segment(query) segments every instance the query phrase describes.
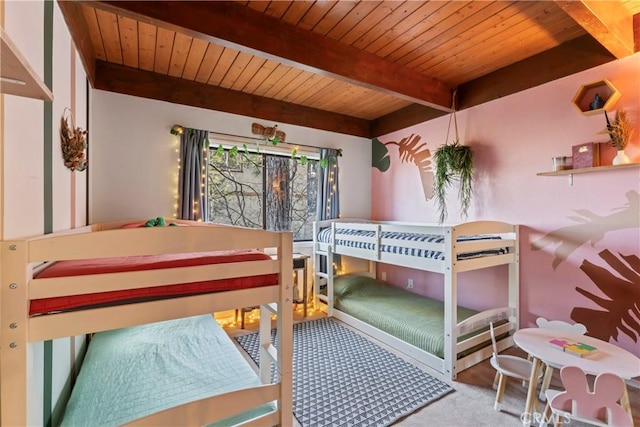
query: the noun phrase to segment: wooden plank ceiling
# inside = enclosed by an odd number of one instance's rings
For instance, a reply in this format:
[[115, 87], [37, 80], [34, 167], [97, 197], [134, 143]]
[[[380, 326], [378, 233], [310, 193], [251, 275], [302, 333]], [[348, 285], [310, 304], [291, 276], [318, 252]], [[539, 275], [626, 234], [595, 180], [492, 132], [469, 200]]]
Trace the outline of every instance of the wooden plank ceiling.
[[563, 1], [306, 1], [58, 1], [93, 88], [244, 115], [278, 124], [281, 130], [292, 124], [371, 138], [449, 113], [452, 107], [464, 109], [635, 53], [638, 36], [640, 1], [567, 0]]

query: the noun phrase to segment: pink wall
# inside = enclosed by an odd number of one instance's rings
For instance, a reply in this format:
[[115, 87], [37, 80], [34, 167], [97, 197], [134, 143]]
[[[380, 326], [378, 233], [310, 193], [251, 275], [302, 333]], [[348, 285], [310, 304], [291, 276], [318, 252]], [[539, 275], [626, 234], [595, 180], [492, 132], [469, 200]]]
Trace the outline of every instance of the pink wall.
[[[572, 186], [566, 176], [535, 176], [539, 172], [551, 171], [553, 156], [571, 156], [571, 146], [588, 142], [607, 142], [607, 136], [599, 133], [606, 127], [603, 115], [586, 116], [579, 113], [571, 101], [581, 85], [607, 79], [623, 94], [612, 110], [625, 107], [637, 127], [634, 137], [626, 152], [633, 162], [640, 162], [640, 54], [633, 56], [457, 113], [460, 141], [474, 149], [475, 169], [474, 197], [467, 220], [486, 219], [506, 221], [521, 224], [520, 289], [521, 327], [532, 326], [538, 316], [576, 322], [576, 307], [603, 312], [588, 312], [587, 318], [591, 324], [590, 334], [608, 334], [614, 342], [640, 356], [640, 325], [633, 326], [640, 318], [640, 214], [640, 167], [573, 175]], [[426, 201], [417, 167], [411, 162], [403, 163], [398, 156], [397, 146], [389, 144], [388, 148], [392, 166], [384, 173], [372, 167], [372, 219], [384, 220], [438, 222], [435, 200]], [[464, 273], [459, 280], [459, 302], [476, 310], [506, 303], [505, 271], [495, 268], [485, 272]], [[412, 278], [415, 292], [442, 298], [442, 277], [409, 269], [381, 266], [390, 282], [403, 286]], [[395, 142], [416, 133], [432, 152], [445, 141], [449, 117], [443, 117], [378, 138], [382, 143]], [[449, 223], [461, 222], [455, 192], [449, 196]], [[585, 293], [613, 301], [606, 309], [596, 304]], [[613, 257], [605, 260], [599, 254], [608, 249]], [[634, 314], [620, 324], [623, 315], [630, 316], [634, 301], [636, 306]], [[590, 263], [596, 266], [580, 269]]]

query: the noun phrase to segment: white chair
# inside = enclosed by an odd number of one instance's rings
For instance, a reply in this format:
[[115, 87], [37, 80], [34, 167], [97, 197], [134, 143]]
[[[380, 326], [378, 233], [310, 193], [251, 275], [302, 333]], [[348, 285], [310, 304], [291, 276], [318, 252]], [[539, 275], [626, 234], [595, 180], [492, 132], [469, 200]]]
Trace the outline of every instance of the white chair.
[[[563, 321], [555, 320], [550, 321], [540, 316], [536, 321], [536, 323], [539, 328], [550, 329], [578, 334], [582, 335], [586, 334], [587, 330], [586, 326], [580, 323], [571, 324]], [[545, 364], [545, 369], [539, 396], [540, 400], [545, 401], [546, 399], [546, 392], [549, 387], [553, 374], [554, 369], [562, 368], [560, 366], [556, 366]]]
[[565, 391], [550, 390], [546, 392], [548, 402], [539, 424], [540, 427], [546, 426], [548, 422], [553, 420], [556, 427], [561, 426], [564, 421], [570, 422], [577, 421], [598, 426], [633, 426], [633, 420], [630, 415], [618, 402], [623, 394], [626, 386], [623, 379], [612, 373], [604, 373], [597, 375], [592, 392], [589, 387], [586, 374], [577, 366], [566, 366], [561, 369], [560, 374]]
[[500, 411], [506, 385], [507, 377], [511, 377], [523, 381], [529, 381], [533, 366], [532, 362], [522, 357], [510, 355], [499, 355], [497, 347], [493, 324], [491, 321], [490, 326], [490, 330], [493, 349], [493, 354], [490, 360], [491, 365], [495, 368], [498, 376], [498, 381], [496, 397], [493, 410]]

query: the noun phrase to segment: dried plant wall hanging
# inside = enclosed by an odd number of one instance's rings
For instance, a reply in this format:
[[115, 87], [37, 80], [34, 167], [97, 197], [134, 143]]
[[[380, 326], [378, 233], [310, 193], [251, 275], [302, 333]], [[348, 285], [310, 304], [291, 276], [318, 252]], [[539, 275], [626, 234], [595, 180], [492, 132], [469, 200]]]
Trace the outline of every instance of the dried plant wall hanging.
[[87, 166], [87, 161], [85, 153], [87, 146], [87, 131], [75, 126], [74, 118], [69, 108], [65, 108], [62, 115], [60, 125], [61, 149], [65, 166], [73, 171], [84, 171]]

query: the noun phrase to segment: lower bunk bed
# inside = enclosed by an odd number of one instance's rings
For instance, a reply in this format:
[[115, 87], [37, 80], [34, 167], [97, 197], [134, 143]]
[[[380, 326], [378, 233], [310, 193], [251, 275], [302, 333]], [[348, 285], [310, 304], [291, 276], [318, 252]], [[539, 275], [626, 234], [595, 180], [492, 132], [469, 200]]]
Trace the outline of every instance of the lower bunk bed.
[[[3, 327], [0, 334], [1, 425], [28, 425], [30, 343], [94, 333], [64, 418], [64, 425], [207, 425], [218, 421], [226, 425], [290, 425], [292, 421], [292, 236], [290, 232], [271, 232], [234, 227], [177, 221], [177, 227], [139, 227], [130, 222], [99, 224], [27, 239], [2, 242], [0, 312]], [[212, 313], [248, 305], [260, 306], [261, 364], [257, 374], [211, 317]], [[272, 313], [276, 316], [277, 341], [271, 344]], [[280, 373], [277, 382], [271, 382], [271, 365]], [[266, 248], [276, 248], [276, 260], [262, 251]]]
[[[493, 221], [484, 221], [447, 225], [340, 219], [314, 223], [314, 257], [317, 289], [326, 282], [326, 292], [317, 299], [327, 304], [327, 313], [351, 325], [444, 374], [452, 380], [463, 370], [492, 356], [489, 322], [497, 323], [498, 349], [502, 350], [513, 345], [511, 336], [518, 326], [519, 272], [518, 258], [519, 246], [517, 225]], [[505, 286], [509, 302], [504, 306], [478, 312], [459, 307], [457, 301], [458, 273], [506, 265]], [[443, 274], [444, 301], [437, 301], [376, 281], [378, 263], [400, 266]], [[344, 266], [352, 259], [368, 260], [368, 270], [352, 276], [336, 276], [335, 255], [340, 255]]]
[[[413, 357], [437, 368], [441, 373], [444, 369], [444, 352], [446, 340], [444, 334], [444, 302], [413, 293], [367, 276], [346, 274], [334, 278], [334, 316], [352, 325], [356, 325], [376, 338]], [[483, 360], [477, 352], [490, 345], [491, 341], [482, 338], [479, 333], [488, 333], [488, 326], [477, 327], [480, 316], [497, 325], [497, 330], [503, 331], [509, 328], [508, 319], [515, 314], [513, 309], [505, 307], [482, 313], [458, 305], [457, 310], [457, 328], [456, 360], [461, 364]], [[503, 334], [497, 339], [506, 338], [509, 334]], [[502, 347], [507, 343], [501, 342]]]
[[[142, 325], [96, 333], [92, 338], [61, 422], [61, 427], [106, 425], [117, 426], [197, 400], [241, 389], [262, 387], [261, 381], [223, 329], [215, 320], [211, 314], [197, 316]], [[210, 426], [224, 426], [237, 425], [276, 412], [278, 406], [273, 402], [269, 402], [216, 422]], [[180, 420], [180, 425], [189, 425], [189, 420]]]

